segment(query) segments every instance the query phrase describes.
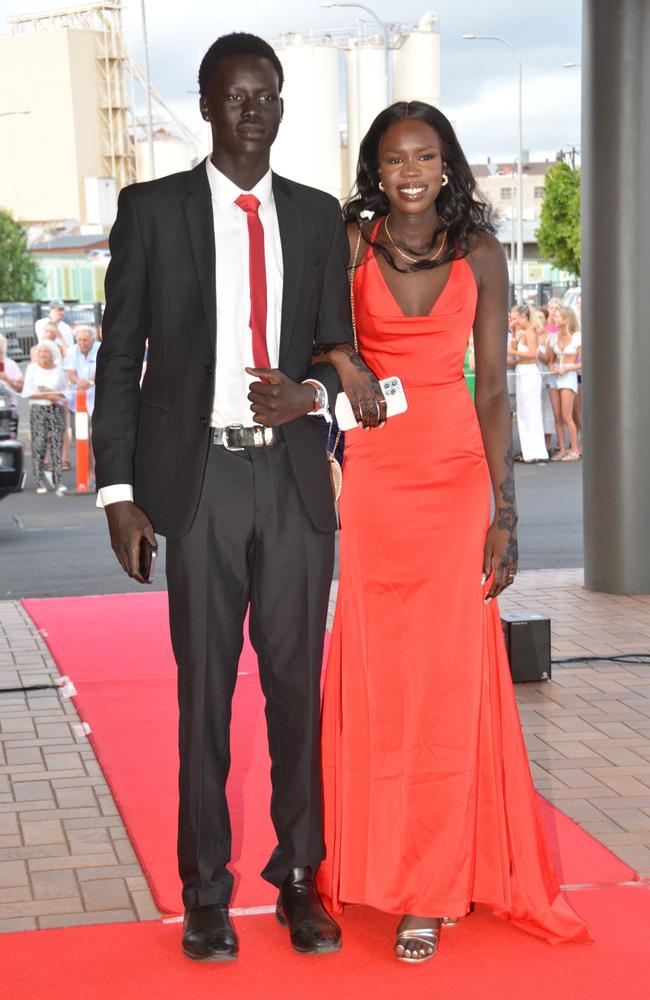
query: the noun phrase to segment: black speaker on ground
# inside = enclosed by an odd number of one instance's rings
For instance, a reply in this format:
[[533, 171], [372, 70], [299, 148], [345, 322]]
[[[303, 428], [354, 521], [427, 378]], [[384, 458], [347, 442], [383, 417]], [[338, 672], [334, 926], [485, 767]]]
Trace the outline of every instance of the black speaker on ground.
[[549, 680], [551, 676], [551, 643], [550, 618], [534, 613], [502, 613], [501, 619], [513, 683]]

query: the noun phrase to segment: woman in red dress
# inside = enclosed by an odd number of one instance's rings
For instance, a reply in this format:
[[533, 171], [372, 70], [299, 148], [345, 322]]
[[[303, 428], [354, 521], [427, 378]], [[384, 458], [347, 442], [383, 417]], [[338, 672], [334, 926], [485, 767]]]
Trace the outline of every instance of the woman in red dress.
[[[365, 904], [401, 917], [393, 950], [400, 960], [421, 963], [436, 953], [441, 924], [465, 916], [474, 901], [487, 904], [500, 916], [551, 941], [590, 940], [589, 931], [561, 895], [542, 829], [518, 716], [495, 597], [513, 581], [517, 565], [516, 515], [506, 368], [508, 276], [503, 251], [495, 236], [488, 207], [475, 196], [473, 176], [448, 120], [430, 105], [397, 103], [379, 115], [361, 145], [356, 194], [346, 207], [353, 271], [353, 297], [359, 352], [378, 377], [400, 376], [409, 410], [388, 420], [380, 431], [347, 433], [340, 512], [340, 583], [323, 703], [323, 749], [326, 857], [319, 874], [319, 887], [338, 911], [344, 902]], [[476, 359], [476, 408], [463, 379], [463, 360], [472, 329]], [[354, 380], [354, 358], [331, 354], [344, 383]]]

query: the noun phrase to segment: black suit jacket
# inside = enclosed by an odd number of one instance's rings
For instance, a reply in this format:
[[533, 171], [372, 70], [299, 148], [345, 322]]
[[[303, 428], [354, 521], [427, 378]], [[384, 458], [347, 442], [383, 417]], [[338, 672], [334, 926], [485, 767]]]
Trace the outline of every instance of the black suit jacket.
[[[123, 483], [133, 484], [135, 502], [147, 512], [157, 532], [175, 538], [190, 529], [198, 504], [208, 452], [214, 388], [214, 365], [220, 337], [229, 335], [216, 329], [215, 251], [211, 194], [204, 161], [193, 170], [125, 188], [120, 193], [117, 217], [110, 236], [111, 259], [107, 273], [103, 339], [97, 362], [93, 436], [97, 487]], [[333, 368], [327, 365], [310, 366], [314, 343], [351, 342], [352, 336], [347, 280], [348, 246], [338, 202], [331, 196], [273, 174], [273, 189], [279, 223], [284, 267], [279, 368], [296, 381], [316, 377], [326, 386], [332, 405], [340, 384]], [[302, 499], [317, 530], [334, 531], [335, 518], [320, 420], [306, 416], [284, 425], [285, 440]], [[146, 340], [148, 348], [146, 375], [140, 388], [141, 369]]]

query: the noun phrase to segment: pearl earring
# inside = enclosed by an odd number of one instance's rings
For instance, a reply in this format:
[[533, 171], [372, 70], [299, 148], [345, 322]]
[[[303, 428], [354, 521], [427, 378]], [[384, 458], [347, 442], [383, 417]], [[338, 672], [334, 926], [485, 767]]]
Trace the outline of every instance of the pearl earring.
[[449, 183], [449, 179], [447, 174], [443, 172], [442, 177], [442, 179], [441, 186], [445, 186]]
[[383, 192], [384, 191], [384, 187], [382, 181], [380, 180], [378, 184], [379, 190]]

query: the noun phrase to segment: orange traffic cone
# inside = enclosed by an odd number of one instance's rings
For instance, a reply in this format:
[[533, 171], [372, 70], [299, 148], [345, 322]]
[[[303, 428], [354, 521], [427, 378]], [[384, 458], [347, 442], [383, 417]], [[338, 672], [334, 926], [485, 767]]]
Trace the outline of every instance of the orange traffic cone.
[[75, 493], [89, 493], [89, 425], [86, 398], [86, 391], [82, 389], [77, 389], [76, 396], [75, 431], [76, 443], [76, 488]]

